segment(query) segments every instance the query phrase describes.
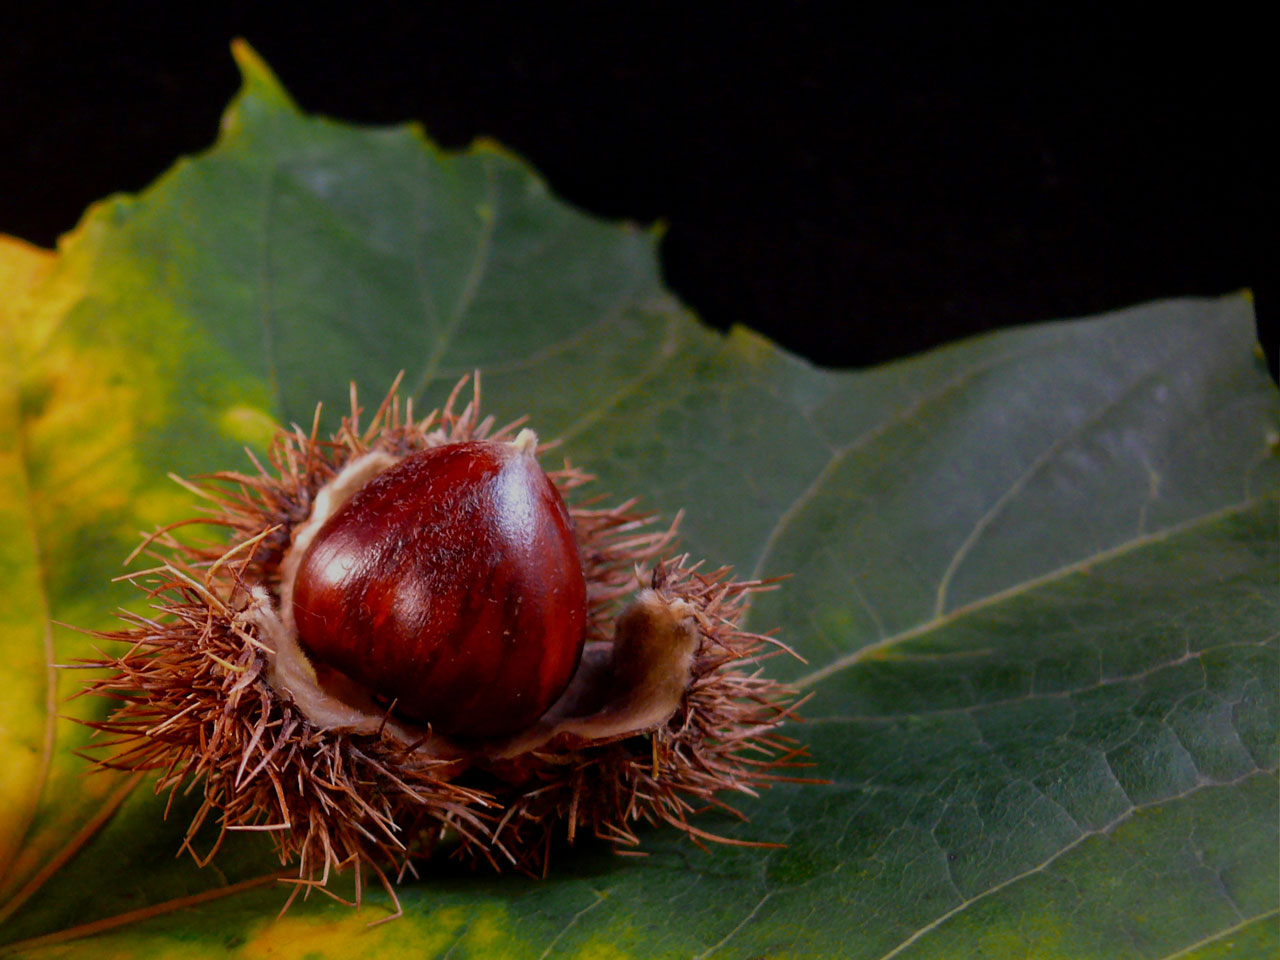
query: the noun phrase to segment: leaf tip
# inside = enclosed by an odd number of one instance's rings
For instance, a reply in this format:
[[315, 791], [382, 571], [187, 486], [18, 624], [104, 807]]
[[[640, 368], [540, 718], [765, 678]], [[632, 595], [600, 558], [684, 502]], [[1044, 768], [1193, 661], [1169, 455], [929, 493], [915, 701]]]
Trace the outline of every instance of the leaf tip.
[[231, 41], [231, 53], [241, 74], [242, 86], [238, 99], [254, 96], [268, 102], [296, 109], [296, 105], [267, 63], [245, 39], [237, 37]]
[[737, 356], [753, 367], [762, 367], [778, 359], [781, 352], [775, 343], [765, 335], [745, 326], [736, 323], [731, 326], [727, 336], [728, 343], [734, 350]]
[[476, 155], [490, 155], [513, 163], [525, 168], [539, 180], [541, 180], [532, 167], [522, 156], [498, 140], [482, 134], [472, 140], [467, 152]]

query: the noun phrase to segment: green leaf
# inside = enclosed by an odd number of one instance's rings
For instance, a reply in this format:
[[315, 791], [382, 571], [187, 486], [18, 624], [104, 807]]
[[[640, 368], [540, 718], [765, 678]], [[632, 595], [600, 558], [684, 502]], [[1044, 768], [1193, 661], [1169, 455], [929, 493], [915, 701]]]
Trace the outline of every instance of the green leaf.
[[[589, 218], [561, 204], [522, 162], [487, 144], [447, 154], [411, 128], [358, 129], [302, 114], [248, 48], [236, 47], [246, 81], [209, 153], [180, 163], [140, 196], [104, 200], [51, 257], [14, 244], [0, 247], [6, 364], [0, 419], [6, 675], [0, 753], [9, 775], [0, 797], [0, 949], [31, 956], [276, 956], [1156, 957], [1273, 956], [1277, 946], [1278, 540], [1277, 394], [1256, 359], [1248, 298], [1165, 302], [1091, 319], [1003, 331], [863, 373], [817, 370], [741, 329], [724, 338], [700, 326], [660, 284], [653, 233]], [[561, 855], [547, 881], [468, 874], [441, 862], [399, 888], [406, 916], [382, 927], [388, 898], [372, 890], [361, 914], [317, 896], [275, 919], [283, 896], [267, 846], [243, 836], [203, 871], [178, 852], [189, 800], [162, 821], [163, 800], [104, 777], [82, 778], [80, 727], [49, 723], [48, 698], [72, 695], [79, 677], [64, 670], [49, 691], [46, 643], [59, 664], [90, 653], [90, 641], [50, 620], [102, 628], [133, 592], [111, 581], [141, 530], [191, 514], [193, 504], [165, 475], [243, 466], [242, 445], [260, 446], [275, 422], [308, 421], [318, 400], [334, 425], [352, 381], [376, 398], [402, 367], [417, 405], [437, 405], [460, 374], [482, 368], [487, 408], [501, 418], [527, 414], [609, 489], [667, 513], [686, 508], [685, 546], [753, 576], [795, 575], [751, 611], [755, 628], [775, 627], [809, 662], [771, 665], [813, 695], [797, 728], [828, 784], [778, 787], [746, 805], [749, 825], [707, 815], [708, 826], [744, 838], [785, 841], [785, 850], [698, 849], [659, 830], [645, 833], [646, 859], [618, 858], [588, 841]], [[103, 707], [84, 698], [57, 705], [62, 715], [96, 716]]]

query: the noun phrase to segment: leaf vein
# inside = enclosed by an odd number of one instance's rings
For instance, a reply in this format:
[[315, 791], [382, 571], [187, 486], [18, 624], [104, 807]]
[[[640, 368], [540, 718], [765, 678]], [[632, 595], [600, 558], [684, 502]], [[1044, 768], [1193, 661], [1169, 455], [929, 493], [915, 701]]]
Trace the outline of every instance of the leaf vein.
[[637, 375], [622, 383], [620, 387], [597, 404], [589, 411], [559, 432], [557, 439], [563, 443], [591, 428], [628, 397], [633, 395], [662, 372], [668, 358], [675, 349], [679, 339], [677, 327], [673, 319], [669, 317], [665, 336], [646, 364]]
[[762, 577], [765, 564], [786, 531], [800, 514], [822, 491], [826, 482], [839, 468], [848, 457], [862, 449], [896, 427], [909, 423], [912, 417], [927, 406], [945, 399], [976, 378], [1002, 365], [1041, 350], [1049, 349], [1049, 345], [1044, 344], [1009, 352], [966, 368], [944, 381], [934, 389], [925, 391], [843, 446], [835, 448], [828, 460], [816, 473], [811, 481], [786, 507], [764, 541], [749, 579], [758, 579]]
[[1172, 954], [1167, 955], [1160, 960], [1175, 960], [1187, 956], [1203, 947], [1226, 938], [1252, 925], [1280, 916], [1280, 909], [1276, 909], [1245, 919], [1234, 925], [1209, 935], [1198, 941]]
[[[1110, 397], [1044, 448], [1009, 485], [976, 522], [952, 556], [938, 585], [934, 613], [935, 618], [945, 613], [948, 591], [957, 571], [991, 525], [1026, 488], [1028, 484], [1055, 460], [1058, 454], [1084, 434], [1086, 430], [1101, 423], [1129, 400], [1144, 386], [1163, 373], [1164, 365], [1199, 347], [1204, 338], [1198, 338], [1163, 359], [1152, 369], [1144, 371], [1129, 384]], [[1141, 512], [1139, 534], [1145, 533], [1146, 501]], [[1148, 464], [1148, 473], [1154, 473]]]
[[438, 373], [443, 357], [456, 338], [473, 303], [492, 258], [492, 243], [496, 224], [499, 218], [497, 186], [493, 163], [487, 161], [484, 166], [486, 181], [484, 208], [473, 258], [463, 285], [446, 326], [437, 335], [435, 345], [424, 369], [410, 395], [420, 400], [425, 389]]
[[261, 236], [259, 248], [258, 293], [259, 315], [262, 326], [263, 354], [269, 386], [275, 407], [283, 421], [288, 421], [288, 412], [284, 407], [276, 355], [273, 303], [273, 279], [272, 256], [275, 208], [275, 189], [278, 173], [278, 164], [269, 163], [263, 187]]
[[[1240, 647], [1264, 648], [1280, 639], [1280, 634], [1274, 634], [1255, 641], [1231, 641], [1212, 645], [1170, 661], [1162, 662], [1142, 670], [1103, 678], [1095, 683], [1053, 691], [1033, 691], [1015, 696], [955, 706], [895, 713], [865, 714], [847, 716], [805, 717], [806, 726], [829, 724], [886, 723], [907, 717], [918, 718], [962, 714], [1044, 700], [1068, 699], [1116, 684], [1129, 683], [1147, 678], [1167, 669], [1200, 659], [1206, 655]], [[935, 655], [922, 655], [911, 659], [925, 661], [936, 659]]]
[[974, 904], [1014, 884], [1044, 871], [1066, 854], [1091, 838], [1108, 833], [1138, 813], [1158, 805], [1186, 798], [1206, 788], [1235, 786], [1264, 771], [1255, 770], [1233, 780], [1221, 782], [1202, 782], [1182, 792], [1141, 804], [1135, 805], [1101, 827], [1083, 832], [1080, 836], [1032, 867], [1015, 874], [968, 898], [921, 928], [883, 955], [879, 960], [890, 960], [953, 917]]
[[540, 956], [539, 960], [545, 960], [550, 956], [558, 943], [583, 917], [597, 908], [607, 899], [607, 891], [593, 890], [595, 899], [576, 913], [548, 944], [544, 951]]
[[755, 905], [721, 940], [714, 944], [705, 951], [695, 956], [691, 960], [704, 960], [720, 950], [750, 923], [763, 907], [773, 896], [776, 891], [772, 890], [767, 892], [759, 899]]
[[1135, 538], [989, 595], [853, 651], [797, 680], [794, 684], [801, 689], [807, 689], [831, 675], [856, 664], [872, 654], [923, 635], [970, 614], [1075, 574], [1101, 562], [1108, 561], [1145, 546], [1163, 541], [1201, 526], [1251, 509], [1276, 498], [1268, 494], [1234, 503], [1144, 536]]
[[[0, 863], [0, 891], [8, 888], [17, 878], [12, 875], [18, 861], [18, 855], [30, 833], [37, 811], [48, 787], [56, 735], [57, 709], [57, 686], [48, 583], [47, 561], [41, 548], [30, 484], [30, 453], [14, 390], [7, 399], [14, 408], [12, 412], [15, 429], [16, 458], [26, 506], [25, 515], [27, 519], [34, 555], [33, 560], [40, 586], [44, 622], [41, 638], [45, 659], [45, 722], [41, 744], [41, 759], [31, 806], [21, 815], [25, 823], [12, 834], [17, 845], [13, 848], [14, 857], [8, 864]], [[0, 908], [0, 922], [16, 908], [20, 901], [16, 896]]]

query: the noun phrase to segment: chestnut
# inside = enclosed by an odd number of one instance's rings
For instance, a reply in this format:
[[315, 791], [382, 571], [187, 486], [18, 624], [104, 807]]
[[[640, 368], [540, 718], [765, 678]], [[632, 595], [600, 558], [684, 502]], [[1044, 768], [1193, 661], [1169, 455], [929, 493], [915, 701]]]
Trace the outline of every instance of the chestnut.
[[256, 473], [222, 472], [190, 486], [216, 505], [202, 520], [232, 531], [227, 545], [194, 543], [161, 529], [143, 543], [161, 562], [133, 576], [157, 609], [148, 617], [123, 612], [126, 628], [94, 634], [124, 647], [87, 662], [108, 669], [88, 682], [89, 691], [112, 700], [113, 713], [91, 725], [107, 733], [99, 766], [160, 772], [157, 791], [200, 782], [204, 797], [184, 846], [193, 851], [198, 826], [215, 817], [226, 829], [268, 832], [283, 863], [297, 863], [295, 894], [354, 866], [358, 902], [363, 871], [374, 872], [395, 901], [394, 879], [413, 872], [412, 860], [446, 845], [460, 859], [537, 874], [546, 871], [554, 837], [589, 833], [625, 850], [641, 843], [637, 822], [671, 825], [694, 840], [770, 846], [716, 835], [689, 822], [698, 808], [729, 809], [724, 792], [750, 793], [784, 777], [803, 750], [777, 731], [792, 716], [797, 692], [765, 676], [759, 662], [786, 646], [737, 626], [750, 596], [772, 585], [741, 580], [670, 551], [676, 525], [656, 528], [627, 501], [612, 507], [567, 495], [591, 479], [568, 464], [545, 473], [537, 462], [535, 434], [479, 417], [479, 392], [458, 412], [459, 384], [442, 409], [418, 420], [393, 389], [363, 429], [353, 387], [351, 413], [330, 440], [298, 429], [281, 430]]
[[412, 454], [376, 476], [328, 518], [303, 554], [293, 585], [292, 611], [300, 644], [310, 658], [336, 670], [392, 704], [396, 713], [458, 738], [488, 738], [511, 734], [531, 726], [565, 690], [581, 658], [586, 626], [586, 585], [569, 514], [564, 501], [535, 458], [536, 437], [526, 429], [512, 442], [479, 440], [436, 447]]

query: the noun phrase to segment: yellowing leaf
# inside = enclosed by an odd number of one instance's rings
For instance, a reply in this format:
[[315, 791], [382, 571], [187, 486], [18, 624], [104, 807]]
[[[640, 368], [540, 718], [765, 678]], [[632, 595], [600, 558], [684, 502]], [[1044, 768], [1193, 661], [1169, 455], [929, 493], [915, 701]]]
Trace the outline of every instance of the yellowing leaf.
[[[11, 240], [0, 240], [0, 290], [7, 292], [0, 299], [0, 407], [0, 568], [7, 572], [0, 597], [0, 657], [6, 665], [0, 697], [0, 765], [6, 772], [0, 783], [0, 870], [12, 864], [32, 819], [52, 753], [52, 640], [42, 578], [42, 562], [31, 517], [17, 380], [21, 317], [24, 297], [52, 267], [53, 255]], [[0, 892], [12, 881], [0, 872]]]

